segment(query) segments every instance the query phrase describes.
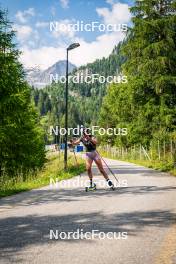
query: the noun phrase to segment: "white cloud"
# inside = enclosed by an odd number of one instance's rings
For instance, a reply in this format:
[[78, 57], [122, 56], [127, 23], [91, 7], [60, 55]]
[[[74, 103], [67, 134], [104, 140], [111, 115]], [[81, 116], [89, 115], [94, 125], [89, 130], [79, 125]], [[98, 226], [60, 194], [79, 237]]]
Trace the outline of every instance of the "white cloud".
[[107, 3], [113, 5], [114, 3], [114, 1], [112, 0], [106, 0]]
[[61, 20], [57, 21], [57, 31], [55, 30], [51, 32], [52, 36], [57, 39], [57, 38], [64, 37], [66, 38], [64, 39], [70, 39], [72, 40], [76, 33], [70, 26], [69, 28], [69, 25], [74, 23], [74, 21], [73, 20], [65, 19], [63, 20]]
[[56, 9], [53, 5], [51, 8], [51, 12], [52, 16], [55, 16], [56, 14]]
[[23, 63], [25, 67], [30, 68], [28, 67], [32, 67], [37, 64], [42, 69], [46, 69], [57, 61], [60, 60], [65, 59], [65, 48], [44, 47], [37, 49], [30, 49], [27, 47], [23, 47], [22, 50], [21, 62]]
[[38, 21], [35, 25], [37, 28], [43, 28], [48, 27], [49, 29], [49, 22]]
[[16, 14], [15, 16], [18, 21], [18, 22], [22, 23], [26, 23], [29, 17], [33, 16], [35, 15], [35, 11], [34, 8], [29, 8], [29, 9], [22, 11], [19, 10]]
[[97, 37], [95, 41], [91, 42], [86, 42], [86, 41], [82, 39], [75, 41], [80, 43], [80, 47], [76, 49], [72, 52], [70, 52], [70, 61], [79, 66], [84, 64], [93, 62], [97, 59], [101, 59], [103, 57], [108, 57], [109, 55], [112, 51], [115, 45], [124, 38], [124, 34], [120, 32], [117, 34], [118, 33], [104, 34], [102, 35]]
[[65, 9], [69, 7], [69, 0], [60, 0], [60, 3], [63, 9], [64, 8]]
[[[131, 17], [130, 11], [129, 10], [129, 6], [126, 4], [121, 3], [117, 3], [112, 5], [112, 9], [106, 8], [97, 8], [96, 10], [99, 16], [102, 17], [105, 24], [124, 24], [129, 22]], [[110, 0], [109, 3], [111, 2]]]
[[[56, 62], [60, 60], [66, 59], [66, 49], [67, 47], [65, 43], [70, 44], [74, 42], [80, 42], [80, 47], [74, 50], [69, 52], [69, 60], [77, 66], [83, 65], [94, 61], [103, 57], [107, 57], [111, 53], [114, 46], [118, 44], [123, 39], [125, 35], [121, 31], [115, 32], [105, 33], [97, 37], [94, 41], [90, 42], [85, 41], [83, 38], [78, 38], [75, 32], [61, 29], [57, 32], [55, 31], [51, 32], [51, 33], [58, 43], [58, 47], [52, 46], [52, 44], [49, 46], [44, 46], [41, 48], [35, 48], [31, 49], [28, 47], [23, 45], [21, 60], [25, 67], [31, 67], [37, 64], [43, 69], [47, 68]], [[104, 24], [124, 24], [129, 22], [131, 17], [127, 4], [117, 3], [115, 4], [111, 4], [110, 8], [97, 8], [97, 12], [100, 17], [102, 17]], [[69, 19], [65, 19], [58, 22], [66, 25], [75, 22]], [[42, 23], [37, 26], [45, 26]], [[110, 4], [111, 0], [107, 0]], [[62, 39], [65, 40], [61, 42]]]
[[[124, 38], [124, 34], [120, 32], [118, 34], [114, 32], [110, 34], [105, 34], [98, 37], [95, 41], [91, 42], [87, 42], [83, 39], [75, 38], [74, 42], [80, 42], [80, 47], [74, 50], [69, 52], [69, 60], [73, 63], [78, 66], [94, 61], [95, 59], [99, 59], [103, 57], [107, 57], [109, 55], [116, 44]], [[36, 63], [43, 69], [47, 68], [56, 62], [60, 60], [66, 59], [66, 47], [53, 47], [51, 46], [49, 47], [46, 46], [38, 49], [32, 49], [32, 50], [27, 47], [23, 47], [22, 51], [23, 53], [21, 57], [21, 62], [27, 67], [33, 67]]]
[[26, 25], [22, 25], [14, 24], [13, 29], [17, 32], [16, 35], [17, 33], [17, 38], [20, 42], [24, 42], [25, 41], [30, 37], [32, 33], [32, 29], [31, 27]]

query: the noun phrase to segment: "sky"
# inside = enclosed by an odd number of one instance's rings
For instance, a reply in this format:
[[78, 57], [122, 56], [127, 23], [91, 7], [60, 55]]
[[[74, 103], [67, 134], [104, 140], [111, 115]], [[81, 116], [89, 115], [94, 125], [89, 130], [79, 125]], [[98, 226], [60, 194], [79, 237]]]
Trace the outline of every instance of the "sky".
[[[132, 6], [132, 1], [128, 0], [57, 0], [0, 0], [0, 4], [1, 8], [8, 9], [8, 16], [11, 22], [13, 22], [13, 28], [16, 32], [16, 40], [17, 46], [22, 52], [20, 60], [26, 68], [34, 67], [38, 67], [43, 70], [54, 64], [57, 61], [66, 59], [66, 49], [71, 43], [78, 42], [81, 46], [69, 52], [69, 61], [77, 66], [92, 62], [103, 57], [107, 57], [111, 53], [114, 46], [125, 37], [125, 32], [119, 29], [124, 24], [130, 24], [131, 19], [131, 15], [129, 11], [129, 7]], [[89, 25], [87, 32], [85, 28], [81, 31], [78, 27], [81, 23], [84, 25], [93, 23], [97, 26], [93, 30]], [[107, 25], [116, 25], [116, 31], [112, 26], [109, 31]], [[73, 24], [77, 24], [77, 28], [72, 27]]]

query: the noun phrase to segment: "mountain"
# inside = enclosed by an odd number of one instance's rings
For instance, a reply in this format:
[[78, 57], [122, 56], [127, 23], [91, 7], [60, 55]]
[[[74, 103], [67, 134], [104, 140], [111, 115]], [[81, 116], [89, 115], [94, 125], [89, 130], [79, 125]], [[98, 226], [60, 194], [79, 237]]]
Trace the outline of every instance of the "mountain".
[[[71, 81], [69, 84], [69, 101], [71, 112], [70, 110], [71, 121], [69, 121], [73, 128], [77, 124], [85, 124], [96, 123], [98, 118], [103, 98], [105, 96], [109, 83], [105, 82], [100, 82], [96, 80], [95, 82], [75, 82]], [[43, 89], [32, 89], [32, 97], [39, 112], [41, 116], [45, 117], [50, 114], [53, 116], [53, 120], [59, 118], [60, 121], [56, 120], [60, 123], [63, 119], [64, 111], [64, 94], [65, 88], [64, 84], [59, 82], [54, 84], [54, 82], [50, 85], [49, 85]], [[111, 54], [107, 58], [97, 59], [93, 63], [89, 63], [83, 66], [76, 68], [71, 72], [73, 76], [79, 74], [83, 76], [94, 74], [99, 74], [97, 75], [106, 77], [111, 76], [117, 76], [117, 74], [121, 72], [121, 67], [125, 60], [125, 58], [121, 55], [120, 50], [124, 44], [121, 42], [115, 46]], [[47, 70], [47, 74], [51, 72], [51, 67]], [[48, 120], [52, 118], [49, 116]], [[52, 121], [53, 124], [56, 121]]]
[[[75, 83], [71, 81], [69, 84], [69, 116], [68, 121], [69, 123], [69, 127], [75, 127], [79, 124], [84, 126], [97, 125], [100, 111], [103, 99], [107, 91], [109, 84], [96, 81], [92, 83], [81, 82]], [[51, 144], [49, 143], [54, 142], [55, 138], [47, 133], [50, 129], [50, 126], [64, 126], [65, 102], [65, 85], [59, 82], [54, 84], [54, 82], [48, 86], [43, 89], [31, 89], [31, 97], [37, 109], [40, 114], [41, 119], [41, 123], [45, 132], [45, 136], [46, 144]], [[115, 76], [122, 71], [122, 65], [126, 59], [121, 55], [121, 49], [124, 44], [125, 43], [121, 42], [115, 46], [111, 54], [106, 58], [98, 59], [93, 62], [80, 67], [73, 70], [72, 75], [82, 74], [81, 76], [89, 74], [96, 74], [107, 77], [108, 76]], [[50, 69], [47, 70], [50, 72]]]
[[[58, 77], [63, 76], [65, 76], [66, 66], [66, 60], [62, 60], [55, 63], [55, 64], [51, 66], [47, 69], [43, 71], [37, 67], [25, 69], [26, 77], [27, 82], [32, 86], [36, 88], [43, 88], [48, 85], [50, 84], [50, 75], [56, 76], [57, 73]], [[69, 73], [73, 71], [76, 67], [75, 65], [69, 62], [68, 65], [68, 69]]]

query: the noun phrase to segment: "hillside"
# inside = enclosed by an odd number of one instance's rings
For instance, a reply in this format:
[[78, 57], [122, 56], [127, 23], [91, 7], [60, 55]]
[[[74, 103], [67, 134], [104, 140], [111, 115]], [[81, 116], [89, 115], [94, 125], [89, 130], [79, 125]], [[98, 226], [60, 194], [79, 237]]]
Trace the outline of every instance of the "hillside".
[[[94, 83], [89, 84], [85, 83], [69, 83], [69, 126], [72, 127], [83, 124], [86, 125], [97, 124], [100, 110], [102, 102], [102, 100], [106, 93], [108, 85], [107, 83], [100, 83], [97, 81]], [[61, 83], [54, 83], [51, 85], [49, 85], [41, 90], [36, 89], [32, 89], [32, 98], [34, 101], [39, 113], [41, 117], [42, 124], [44, 127], [46, 134], [46, 142], [56, 140], [48, 136], [49, 126], [52, 125], [64, 126], [64, 96], [65, 84]], [[121, 66], [124, 62], [124, 58], [119, 54], [119, 52], [123, 43], [120, 43], [116, 46], [115, 46], [112, 52], [108, 58], [103, 58], [94, 62], [78, 68], [73, 70], [72, 75], [77, 75], [78, 73], [89, 74], [98, 74], [105, 77], [110, 76], [117, 76], [121, 70]], [[51, 72], [49, 68], [47, 72]]]

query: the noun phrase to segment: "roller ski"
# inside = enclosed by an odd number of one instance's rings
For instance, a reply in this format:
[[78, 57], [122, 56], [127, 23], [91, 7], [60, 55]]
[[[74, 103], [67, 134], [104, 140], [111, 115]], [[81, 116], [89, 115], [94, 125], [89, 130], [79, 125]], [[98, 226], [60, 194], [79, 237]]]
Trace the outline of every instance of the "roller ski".
[[95, 191], [97, 188], [96, 189], [96, 184], [95, 183], [89, 186], [90, 187], [85, 187], [85, 191], [87, 192], [91, 191]]
[[115, 189], [115, 187], [111, 180], [108, 179], [107, 182], [108, 186], [110, 189], [110, 190], [114, 191]]

